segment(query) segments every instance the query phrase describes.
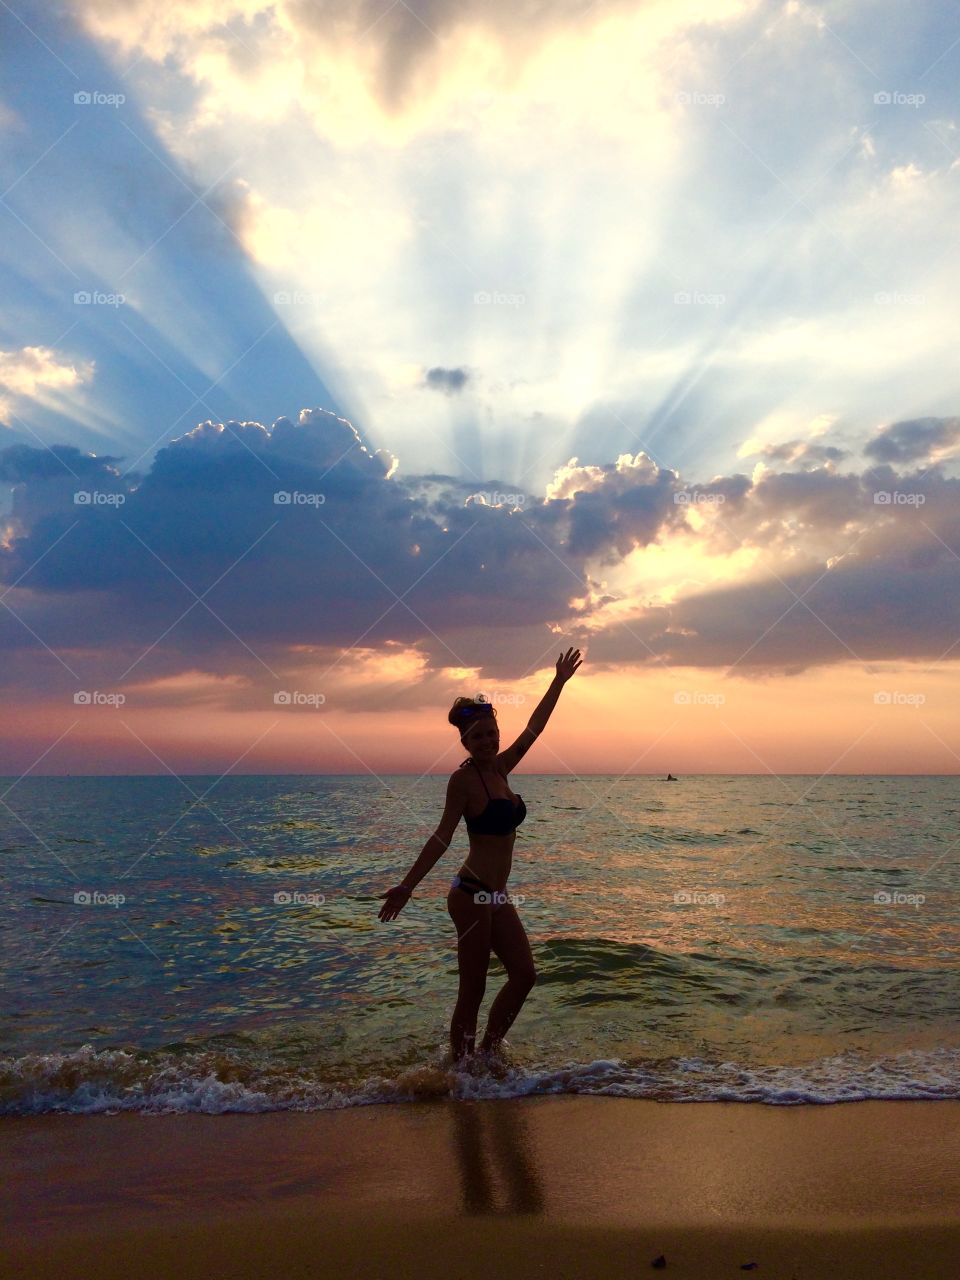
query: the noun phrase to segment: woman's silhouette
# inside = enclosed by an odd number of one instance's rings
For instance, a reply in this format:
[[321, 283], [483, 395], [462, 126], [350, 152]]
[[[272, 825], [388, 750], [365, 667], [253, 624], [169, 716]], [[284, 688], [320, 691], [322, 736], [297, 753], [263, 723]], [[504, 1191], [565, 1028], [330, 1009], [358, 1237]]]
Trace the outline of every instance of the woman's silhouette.
[[557, 660], [555, 677], [520, 736], [505, 750], [501, 751], [495, 707], [481, 699], [458, 698], [448, 716], [471, 755], [448, 779], [444, 812], [438, 826], [404, 880], [380, 896], [387, 899], [378, 912], [380, 921], [395, 919], [415, 888], [448, 848], [460, 819], [464, 815], [469, 837], [469, 854], [450, 886], [446, 903], [458, 935], [459, 993], [450, 1028], [451, 1049], [454, 1063], [474, 1051], [479, 1008], [484, 994], [491, 949], [503, 963], [508, 979], [491, 1007], [480, 1050], [499, 1054], [501, 1042], [537, 979], [527, 935], [514, 905], [507, 900], [506, 887], [511, 868], [516, 827], [525, 819], [526, 809], [521, 796], [511, 793], [506, 778], [544, 728], [563, 687], [582, 662], [579, 649], [569, 649]]

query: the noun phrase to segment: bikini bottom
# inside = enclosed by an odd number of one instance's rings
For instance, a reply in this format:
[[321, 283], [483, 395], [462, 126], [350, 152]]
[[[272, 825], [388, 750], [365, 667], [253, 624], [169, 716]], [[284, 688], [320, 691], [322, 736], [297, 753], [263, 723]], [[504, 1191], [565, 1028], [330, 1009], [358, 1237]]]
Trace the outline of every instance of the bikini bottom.
[[472, 876], [464, 876], [457, 874], [451, 882], [451, 887], [458, 888], [467, 893], [476, 901], [477, 894], [481, 894], [481, 902], [492, 903], [494, 911], [499, 910], [507, 901], [506, 893], [493, 890], [482, 881]]

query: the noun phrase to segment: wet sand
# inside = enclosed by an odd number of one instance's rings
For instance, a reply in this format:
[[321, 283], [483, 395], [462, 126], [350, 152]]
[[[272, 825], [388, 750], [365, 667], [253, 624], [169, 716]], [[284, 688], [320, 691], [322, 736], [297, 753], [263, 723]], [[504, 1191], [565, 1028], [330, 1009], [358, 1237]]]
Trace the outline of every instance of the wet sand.
[[8, 1274], [69, 1280], [74, 1277], [320, 1277], [345, 1273], [376, 1277], [624, 1277], [659, 1272], [692, 1280], [747, 1274], [779, 1280], [946, 1279], [960, 1275], [960, 1102], [873, 1102], [791, 1107], [736, 1103], [670, 1104], [627, 1099], [563, 1097], [518, 1100], [381, 1105], [330, 1112], [211, 1116], [51, 1116], [3, 1121], [4, 1231]]

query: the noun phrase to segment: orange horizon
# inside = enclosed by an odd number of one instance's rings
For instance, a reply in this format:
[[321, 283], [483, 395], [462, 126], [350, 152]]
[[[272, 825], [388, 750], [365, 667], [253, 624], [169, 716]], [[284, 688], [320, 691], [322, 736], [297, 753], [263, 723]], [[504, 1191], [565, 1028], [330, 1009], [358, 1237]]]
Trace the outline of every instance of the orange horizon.
[[[952, 776], [960, 771], [960, 735], [955, 715], [958, 677], [946, 669], [933, 671], [900, 663], [868, 672], [850, 665], [781, 678], [726, 680], [707, 672], [578, 673], [564, 690], [548, 725], [519, 768], [518, 774], [587, 776], [732, 775]], [[448, 704], [400, 707], [392, 713], [339, 705], [333, 688], [324, 706], [307, 709], [259, 704], [237, 707], [230, 704], [83, 706], [44, 702], [8, 706], [0, 762], [2, 776], [137, 776], [237, 774], [382, 775], [434, 776], [452, 771], [467, 754], [446, 718]], [[499, 708], [502, 747], [521, 731], [550, 680], [543, 672], [499, 696], [515, 700]], [[373, 701], [411, 696], [383, 690]]]

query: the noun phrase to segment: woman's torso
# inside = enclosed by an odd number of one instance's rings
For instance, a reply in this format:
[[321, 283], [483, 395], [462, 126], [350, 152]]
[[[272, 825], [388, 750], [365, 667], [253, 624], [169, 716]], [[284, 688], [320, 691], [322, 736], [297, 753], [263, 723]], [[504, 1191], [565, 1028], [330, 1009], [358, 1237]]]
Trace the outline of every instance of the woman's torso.
[[[504, 891], [512, 868], [512, 853], [515, 841], [515, 830], [502, 834], [486, 834], [468, 830], [469, 852], [460, 869], [460, 873], [481, 880], [493, 890]], [[521, 797], [511, 791], [505, 775], [497, 770], [485, 770], [482, 779], [476, 766], [470, 761], [462, 766], [463, 772], [473, 776], [465, 779], [467, 798], [464, 813], [465, 818], [474, 821], [490, 811], [490, 801], [508, 800], [512, 809]]]

